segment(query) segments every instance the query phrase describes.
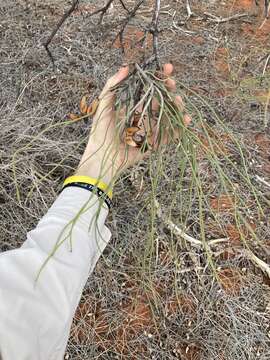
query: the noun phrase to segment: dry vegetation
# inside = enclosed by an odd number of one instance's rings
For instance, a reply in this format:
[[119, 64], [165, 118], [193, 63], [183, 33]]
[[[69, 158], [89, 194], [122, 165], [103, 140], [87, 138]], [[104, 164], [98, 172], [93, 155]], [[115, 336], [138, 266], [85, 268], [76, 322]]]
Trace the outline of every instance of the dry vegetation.
[[[270, 20], [264, 22], [264, 1], [243, 0], [205, 1], [190, 1], [190, 13], [185, 1], [163, 0], [161, 4], [159, 54], [162, 62], [171, 61], [175, 67], [175, 75], [191, 115], [205, 119], [210, 139], [197, 130], [202, 146], [197, 149], [198, 172], [205, 189], [210, 210], [203, 215], [206, 242], [211, 244], [211, 257], [197, 241], [201, 238], [201, 225], [198, 199], [190, 187], [191, 172], [178, 170], [182, 155], [172, 146], [160, 157], [153, 158], [129, 171], [120, 179], [115, 189], [114, 206], [107, 222], [114, 236], [87, 283], [73, 325], [65, 359], [150, 359], [219, 360], [270, 359], [270, 278], [243, 247], [246, 243], [256, 257], [269, 264], [270, 258], [269, 216], [270, 164], [269, 104], [270, 98]], [[144, 25], [151, 21], [153, 1], [147, 0], [126, 28], [123, 41], [124, 56], [117, 36], [120, 21], [125, 18], [125, 10], [119, 0], [105, 15], [97, 31], [98, 16], [88, 16], [107, 2], [82, 1], [58, 32], [50, 45], [55, 61], [54, 69], [43, 45], [55, 24], [70, 5], [63, 1], [7, 0], [0, 4], [0, 71], [1, 89], [0, 166], [1, 170], [0, 215], [0, 250], [4, 251], [17, 247], [23, 242], [27, 231], [34, 227], [56, 197], [63, 181], [77, 165], [89, 131], [89, 120], [71, 122], [66, 114], [77, 111], [80, 97], [87, 92], [93, 100], [108, 77], [125, 61], [138, 61], [143, 51], [140, 41], [144, 34]], [[223, 193], [205, 155], [212, 143], [218, 158], [226, 156], [237, 168], [241, 162], [240, 151], [219, 122], [218, 118], [240, 140], [253, 187], [262, 199], [260, 211], [250, 188], [241, 178], [233, 165], [223, 164], [241, 198], [240, 205], [234, 193]], [[239, 222], [234, 215], [236, 207], [245, 214], [246, 222]], [[143, 48], [151, 52], [151, 39], [148, 33]], [[126, 7], [133, 8], [135, 1], [125, 0]], [[160, 174], [157, 184], [154, 180], [156, 172]], [[181, 173], [181, 190], [178, 180]]]

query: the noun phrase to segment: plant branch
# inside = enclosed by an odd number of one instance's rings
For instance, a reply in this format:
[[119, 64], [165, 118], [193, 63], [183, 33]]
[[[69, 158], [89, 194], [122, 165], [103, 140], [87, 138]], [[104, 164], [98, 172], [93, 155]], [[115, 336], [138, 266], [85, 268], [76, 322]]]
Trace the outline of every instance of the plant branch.
[[[49, 48], [49, 46], [56, 34], [67, 19], [73, 12], [76, 8], [79, 3], [80, 0], [73, 0], [73, 2], [70, 8], [66, 11], [62, 17], [58, 22], [52, 31], [50, 35], [44, 44], [44, 46], [49, 57], [53, 65], [53, 67], [55, 67], [55, 63], [54, 58]], [[105, 6], [93, 12], [88, 16], [91, 17], [97, 14], [101, 13], [101, 15], [98, 23], [100, 24], [102, 21], [105, 14], [114, 0], [108, 0], [108, 1]]]
[[73, 0], [73, 2], [70, 8], [66, 11], [62, 17], [58, 22], [48, 38], [44, 44], [44, 46], [49, 57], [53, 65], [54, 68], [55, 64], [53, 56], [49, 48], [49, 46], [54, 37], [63, 24], [76, 8], [79, 2], [79, 0]]
[[[196, 246], [203, 247], [204, 243], [200, 240], [196, 239], [191, 236], [187, 234], [168, 218], [166, 218], [162, 212], [160, 205], [156, 199], [155, 201], [155, 206], [157, 211], [157, 215], [164, 223], [167, 227], [174, 235], [179, 236], [191, 244], [191, 245]], [[207, 244], [207, 246], [213, 246], [217, 244], [227, 242], [229, 238], [219, 238], [221, 239], [216, 239], [210, 240]]]
[[236, 20], [241, 18], [246, 17], [249, 15], [245, 13], [241, 14], [236, 14], [232, 16], [224, 18], [219, 17], [214, 15], [207, 12], [204, 12], [204, 16], [205, 14], [208, 18], [209, 16], [209, 21], [220, 24], [220, 23], [224, 23], [230, 21]]
[[124, 44], [124, 34], [126, 27], [132, 18], [135, 17], [136, 13], [145, 0], [139, 0], [134, 6], [132, 10], [126, 10], [128, 11], [128, 15], [124, 20], [122, 24], [121, 28], [115, 37], [113, 41], [113, 43], [115, 42], [118, 37], [119, 37], [120, 44], [123, 54], [125, 53]]
[[193, 14], [193, 12], [191, 10], [190, 3], [189, 5], [189, 0], [186, 0], [187, 17], [186, 20], [187, 22]]
[[158, 68], [160, 68], [159, 56], [158, 51], [158, 38], [159, 30], [158, 26], [160, 11], [160, 0], [156, 0], [155, 3], [155, 7], [154, 11], [151, 25], [150, 30], [151, 35], [152, 33], [153, 41], [153, 49], [154, 59], [156, 63]]
[[268, 182], [258, 175], [255, 175], [255, 178], [260, 182], [266, 186], [270, 188], [270, 183]]
[[107, 4], [102, 8], [97, 10], [89, 15], [89, 17], [91, 17], [99, 13], [101, 13], [100, 18], [98, 24], [101, 24], [103, 20], [105, 14], [108, 10], [111, 5], [114, 1], [115, 0], [108, 0]]
[[123, 0], [119, 0], [119, 1], [124, 9], [125, 10], [129, 13], [129, 10], [124, 3]]
[[269, 19], [268, 18], [269, 9], [270, 1], [269, 0], [265, 0], [265, 18]]
[[258, 267], [265, 273], [267, 274], [270, 279], [270, 266], [265, 262], [259, 258], [251, 251], [247, 249], [245, 249], [242, 251], [242, 255], [243, 254], [248, 258]]

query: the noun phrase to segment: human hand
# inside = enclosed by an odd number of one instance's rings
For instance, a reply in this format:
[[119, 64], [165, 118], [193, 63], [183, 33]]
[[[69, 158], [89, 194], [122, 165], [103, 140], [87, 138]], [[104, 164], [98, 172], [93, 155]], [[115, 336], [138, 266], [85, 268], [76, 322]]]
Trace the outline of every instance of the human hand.
[[[99, 97], [99, 104], [96, 112], [94, 116], [92, 126], [88, 143], [77, 170], [76, 175], [84, 175], [96, 178], [103, 181], [107, 184], [111, 185], [123, 170], [133, 165], [148, 155], [150, 151], [143, 153], [140, 148], [127, 145], [117, 132], [115, 108], [114, 110], [115, 94], [113, 88], [128, 76], [129, 72], [128, 66], [120, 68], [117, 73], [108, 80]], [[172, 64], [165, 64], [163, 68], [163, 75], [167, 89], [172, 93], [176, 91], [176, 83], [171, 77], [173, 70]], [[183, 106], [182, 98], [178, 95], [174, 96], [174, 104], [182, 110]], [[184, 115], [184, 123], [188, 125], [191, 120], [188, 114]], [[164, 135], [163, 144], [168, 141]], [[158, 104], [156, 104], [155, 112], [158, 111]]]

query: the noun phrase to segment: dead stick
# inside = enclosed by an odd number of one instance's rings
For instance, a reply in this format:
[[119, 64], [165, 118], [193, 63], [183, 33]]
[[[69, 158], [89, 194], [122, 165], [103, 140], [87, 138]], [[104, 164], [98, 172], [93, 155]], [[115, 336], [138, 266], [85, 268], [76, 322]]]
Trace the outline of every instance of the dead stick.
[[90, 14], [89, 18], [90, 17], [100, 12], [101, 12], [100, 21], [99, 19], [99, 24], [101, 24], [105, 14], [109, 8], [111, 4], [112, 4], [114, 0], [109, 0], [106, 5], [102, 8], [98, 10], [91, 14]]
[[[76, 8], [79, 2], [79, 0], [73, 0], [73, 2], [70, 8], [66, 11], [62, 17], [58, 22], [53, 30], [47, 40], [44, 44], [44, 46], [51, 61], [53, 65], [54, 68], [55, 66], [55, 62], [52, 54], [49, 48], [49, 46], [56, 34], [59, 30], [68, 17], [69, 17]], [[88, 17], [91, 17], [99, 13], [101, 13], [101, 18], [100, 16], [99, 24], [102, 22], [104, 15], [114, 0], [109, 0], [105, 6], [91, 13]]]
[[79, 0], [73, 0], [73, 2], [70, 8], [64, 14], [55, 27], [47, 40], [44, 44], [44, 46], [51, 61], [52, 61], [53, 67], [55, 66], [54, 58], [53, 57], [51, 52], [48, 47], [54, 37], [60, 28], [69, 16], [70, 16], [77, 6], [79, 2]]
[[114, 43], [119, 36], [120, 45], [123, 53], [123, 54], [125, 53], [124, 44], [124, 35], [125, 29], [128, 24], [132, 18], [136, 16], [137, 11], [140, 7], [145, 1], [146, 0], [139, 0], [134, 6], [134, 7], [132, 10], [128, 11], [128, 15], [124, 20], [122, 24], [121, 28], [117, 34], [112, 42], [113, 45]]
[[190, 19], [190, 18], [193, 14], [190, 7], [189, 0], [186, 0], [186, 2], [187, 16], [186, 21]]
[[216, 23], [223, 23], [236, 20], [242, 18], [242, 17], [246, 17], [249, 15], [245, 13], [241, 14], [237, 14], [226, 18], [222, 18], [214, 15], [207, 12], [206, 12], [203, 14], [210, 18], [209, 21]]
[[265, 0], [265, 18], [269, 19], [268, 18], [268, 16], [270, 1], [269, 0]]
[[129, 10], [124, 3], [123, 0], [119, 0], [119, 1], [124, 9], [129, 13]]
[[158, 24], [160, 12], [160, 0], [156, 0], [155, 3], [155, 9], [153, 15], [151, 27], [150, 32], [152, 33], [153, 41], [153, 52], [155, 57], [155, 61], [157, 65], [158, 69], [160, 66], [159, 62], [158, 49], [158, 35], [159, 33]]

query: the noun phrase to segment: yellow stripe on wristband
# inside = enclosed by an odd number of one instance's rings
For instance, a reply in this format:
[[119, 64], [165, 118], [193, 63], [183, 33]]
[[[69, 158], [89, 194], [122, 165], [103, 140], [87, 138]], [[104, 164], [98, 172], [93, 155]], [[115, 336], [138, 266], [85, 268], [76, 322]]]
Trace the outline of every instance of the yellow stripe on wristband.
[[113, 196], [112, 191], [107, 184], [100, 180], [96, 178], [89, 177], [89, 176], [78, 175], [74, 175], [69, 177], [64, 181], [63, 187], [64, 186], [68, 184], [79, 182], [88, 184], [93, 185], [105, 192], [109, 197], [111, 200]]

